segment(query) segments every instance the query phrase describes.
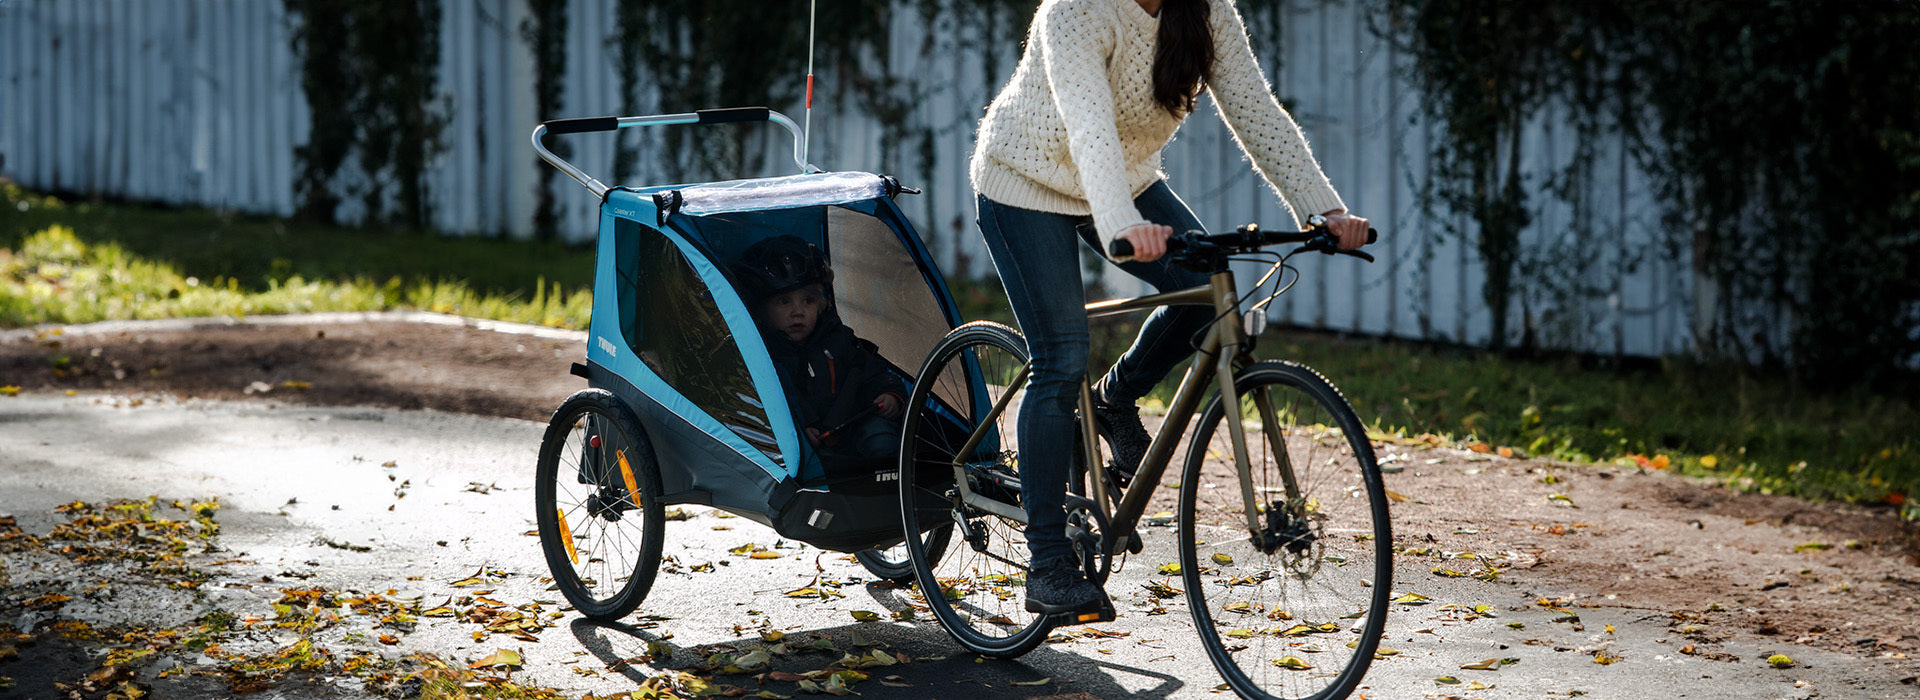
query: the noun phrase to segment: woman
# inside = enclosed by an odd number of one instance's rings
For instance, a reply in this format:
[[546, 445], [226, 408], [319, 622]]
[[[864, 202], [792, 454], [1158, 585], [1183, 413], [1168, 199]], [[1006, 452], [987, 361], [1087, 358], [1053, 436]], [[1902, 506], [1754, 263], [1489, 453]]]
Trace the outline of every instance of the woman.
[[[1206, 89], [1256, 170], [1299, 218], [1323, 213], [1344, 248], [1364, 244], [1367, 221], [1347, 214], [1344, 203], [1321, 172], [1296, 124], [1277, 102], [1251, 51], [1245, 29], [1231, 0], [1044, 0], [1029, 29], [1024, 56], [980, 125], [969, 174], [977, 195], [979, 225], [1029, 345], [1034, 366], [1018, 427], [1031, 563], [1025, 607], [1032, 612], [1055, 613], [1091, 609], [1105, 594], [1081, 575], [1065, 531], [1064, 498], [1079, 383], [1086, 372], [1090, 345], [1076, 250], [1081, 240], [1103, 252], [1117, 238], [1131, 242], [1135, 257], [1118, 267], [1164, 292], [1206, 283], [1205, 277], [1160, 260], [1171, 233], [1204, 228], [1164, 182], [1159, 153]], [[1191, 339], [1213, 316], [1208, 308], [1167, 307], [1151, 313], [1131, 347], [1095, 387], [1096, 420], [1115, 454], [1115, 468], [1123, 479], [1136, 467], [1149, 441], [1133, 404], [1191, 352]]]

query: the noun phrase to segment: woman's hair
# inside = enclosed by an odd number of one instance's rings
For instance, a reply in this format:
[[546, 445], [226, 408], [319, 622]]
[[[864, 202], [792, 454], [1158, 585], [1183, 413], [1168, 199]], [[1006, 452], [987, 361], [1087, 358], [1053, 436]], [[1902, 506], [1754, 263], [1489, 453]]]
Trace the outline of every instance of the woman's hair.
[[1193, 111], [1196, 98], [1201, 88], [1210, 78], [1215, 57], [1209, 19], [1210, 9], [1209, 0], [1164, 0], [1160, 10], [1157, 44], [1153, 67], [1153, 95], [1156, 102], [1174, 116], [1183, 116]]

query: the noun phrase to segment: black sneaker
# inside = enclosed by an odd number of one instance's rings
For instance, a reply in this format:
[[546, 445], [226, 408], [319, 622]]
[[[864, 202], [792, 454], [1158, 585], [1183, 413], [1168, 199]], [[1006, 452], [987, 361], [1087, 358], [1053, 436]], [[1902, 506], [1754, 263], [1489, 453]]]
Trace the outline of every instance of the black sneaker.
[[1131, 403], [1121, 404], [1109, 403], [1105, 398], [1104, 387], [1098, 387], [1093, 393], [1093, 411], [1098, 431], [1107, 441], [1113, 455], [1107, 466], [1119, 487], [1124, 488], [1129, 485], [1151, 443], [1151, 438], [1144, 428], [1136, 405]]
[[1104, 598], [1104, 592], [1097, 586], [1085, 579], [1077, 567], [1069, 563], [1035, 568], [1030, 572], [1026, 585], [1025, 607], [1028, 612], [1051, 614], [1079, 612], [1099, 607]]

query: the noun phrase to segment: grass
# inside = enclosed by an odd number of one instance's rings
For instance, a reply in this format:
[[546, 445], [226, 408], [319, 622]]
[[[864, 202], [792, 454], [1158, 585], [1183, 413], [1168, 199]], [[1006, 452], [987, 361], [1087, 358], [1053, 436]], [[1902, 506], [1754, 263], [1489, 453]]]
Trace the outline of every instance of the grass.
[[356, 230], [226, 214], [203, 209], [169, 209], [90, 203], [72, 204], [30, 193], [0, 180], [0, 327], [166, 317], [414, 309], [562, 327], [585, 327], [591, 307], [592, 249], [549, 243], [445, 238], [422, 232]]
[[1519, 359], [1483, 351], [1280, 331], [1263, 340], [1263, 355], [1298, 360], [1323, 372], [1338, 385], [1362, 417], [1381, 432], [1404, 436], [1435, 436], [1441, 441], [1574, 462], [1610, 463], [1711, 477], [1751, 491], [1904, 506], [1910, 520], [1920, 514], [1905, 498], [1920, 492], [1920, 412], [1911, 400], [1859, 389], [1838, 393], [1812, 391], [1775, 377], [1764, 377], [1745, 369], [1666, 360], [1635, 369], [1599, 366], [1589, 358]]
[[[1754, 371], [1668, 360], [1623, 370], [1576, 357], [1526, 361], [1489, 352], [1275, 329], [1262, 338], [1261, 356], [1298, 360], [1328, 375], [1379, 434], [1577, 462], [1612, 463], [1712, 477], [1742, 489], [1828, 500], [1889, 503], [1920, 520], [1920, 504], [1905, 499], [1920, 492], [1920, 410], [1911, 399], [1859, 389], [1821, 393]], [[370, 232], [226, 215], [204, 210], [163, 210], [125, 205], [69, 204], [0, 183], [0, 328], [117, 319], [302, 312], [415, 309], [584, 329], [591, 308], [592, 250], [551, 244], [446, 238], [415, 232]], [[996, 282], [954, 281], [963, 316], [1013, 322]], [[1137, 319], [1094, 324], [1095, 356], [1110, 360], [1129, 342]]]

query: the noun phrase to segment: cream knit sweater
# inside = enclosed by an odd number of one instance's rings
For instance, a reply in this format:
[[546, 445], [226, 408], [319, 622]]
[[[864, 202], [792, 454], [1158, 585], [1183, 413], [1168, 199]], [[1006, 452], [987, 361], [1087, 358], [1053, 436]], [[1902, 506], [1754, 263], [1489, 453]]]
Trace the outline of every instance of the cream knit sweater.
[[[1153, 101], [1151, 75], [1158, 22], [1133, 0], [1044, 0], [1030, 28], [1024, 54], [1011, 79], [990, 106], [980, 125], [969, 174], [975, 191], [999, 203], [1027, 209], [1073, 215], [1091, 215], [1105, 248], [1126, 227], [1145, 221], [1132, 199], [1161, 178], [1161, 152], [1182, 122]], [[1231, 0], [1209, 0], [1216, 57], [1208, 92], [1235, 140], [1297, 219], [1345, 207], [1311, 153], [1297, 125], [1278, 103], [1256, 62], [1242, 21]]]

